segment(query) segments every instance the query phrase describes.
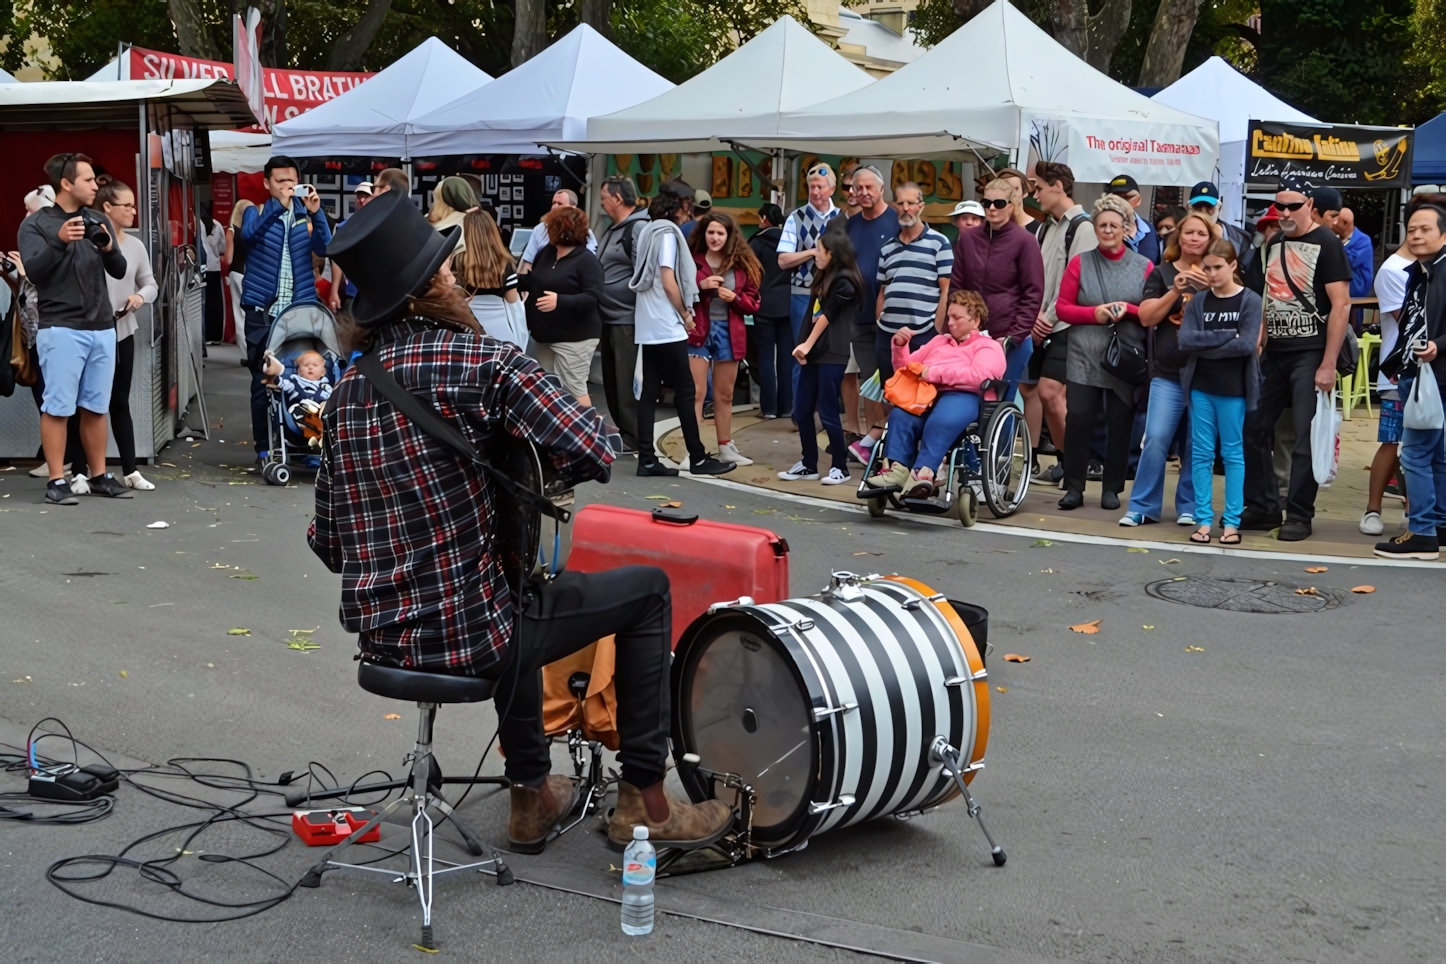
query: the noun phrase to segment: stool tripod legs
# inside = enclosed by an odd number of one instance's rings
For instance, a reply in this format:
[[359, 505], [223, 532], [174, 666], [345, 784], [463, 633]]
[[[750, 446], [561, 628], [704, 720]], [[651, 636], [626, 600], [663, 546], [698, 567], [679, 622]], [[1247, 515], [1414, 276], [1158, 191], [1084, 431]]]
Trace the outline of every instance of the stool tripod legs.
[[997, 867], [1006, 864], [1007, 856], [1003, 848], [996, 843], [987, 829], [980, 815], [981, 807], [972, 795], [963, 777], [960, 751], [951, 746], [945, 737], [937, 736], [931, 747], [931, 758], [942, 767], [944, 773], [953, 779], [963, 796], [967, 806], [969, 816], [977, 822], [990, 846], [992, 858]]

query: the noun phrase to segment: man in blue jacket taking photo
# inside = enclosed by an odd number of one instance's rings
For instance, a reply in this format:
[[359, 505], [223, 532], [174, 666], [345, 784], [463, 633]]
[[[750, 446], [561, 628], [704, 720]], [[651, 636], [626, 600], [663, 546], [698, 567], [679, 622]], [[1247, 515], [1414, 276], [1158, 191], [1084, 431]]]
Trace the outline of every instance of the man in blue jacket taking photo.
[[241, 301], [245, 316], [244, 325], [248, 366], [251, 371], [251, 410], [254, 442], [259, 457], [264, 456], [268, 438], [265, 393], [262, 381], [262, 358], [273, 320], [291, 304], [317, 301], [311, 255], [324, 257], [332, 235], [317, 193], [311, 185], [299, 185], [298, 163], [288, 156], [271, 156], [264, 168], [265, 185], [271, 197], [263, 207], [246, 210], [238, 241], [247, 251], [246, 270]]

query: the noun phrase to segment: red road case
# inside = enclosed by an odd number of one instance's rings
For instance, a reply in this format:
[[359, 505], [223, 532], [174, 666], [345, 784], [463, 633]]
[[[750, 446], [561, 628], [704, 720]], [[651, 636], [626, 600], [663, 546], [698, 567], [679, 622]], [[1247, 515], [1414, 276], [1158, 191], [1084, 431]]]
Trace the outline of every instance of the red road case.
[[580, 572], [595, 572], [627, 565], [654, 565], [666, 571], [671, 581], [674, 646], [686, 628], [712, 604], [750, 596], [756, 603], [774, 602], [789, 598], [787, 542], [766, 529], [700, 519], [695, 515], [669, 509], [656, 509], [650, 512], [593, 503], [576, 512], [567, 567]]

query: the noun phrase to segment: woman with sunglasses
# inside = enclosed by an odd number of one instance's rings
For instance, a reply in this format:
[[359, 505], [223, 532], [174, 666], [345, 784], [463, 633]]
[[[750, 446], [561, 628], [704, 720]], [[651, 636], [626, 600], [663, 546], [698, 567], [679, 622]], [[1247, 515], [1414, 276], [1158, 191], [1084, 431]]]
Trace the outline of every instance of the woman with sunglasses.
[[1129, 249], [1124, 242], [1124, 225], [1135, 214], [1128, 201], [1114, 195], [1104, 195], [1093, 204], [1093, 225], [1099, 246], [1070, 260], [1062, 280], [1055, 311], [1060, 320], [1072, 326], [1068, 346], [1064, 470], [1065, 494], [1058, 506], [1068, 511], [1083, 506], [1087, 464], [1096, 422], [1102, 409], [1106, 415], [1107, 445], [1102, 481], [1101, 508], [1117, 510], [1125, 483], [1137, 387], [1105, 369], [1105, 356], [1115, 335], [1143, 356], [1145, 337], [1138, 316], [1146, 279], [1153, 266], [1149, 259]]

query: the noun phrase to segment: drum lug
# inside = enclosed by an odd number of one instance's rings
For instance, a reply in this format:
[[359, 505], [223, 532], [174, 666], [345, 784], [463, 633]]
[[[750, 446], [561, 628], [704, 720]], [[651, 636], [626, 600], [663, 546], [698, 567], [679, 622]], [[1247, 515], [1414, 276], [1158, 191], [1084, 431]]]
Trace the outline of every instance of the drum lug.
[[754, 598], [746, 595], [732, 601], [720, 602], [716, 602], [708, 607], [707, 614], [711, 615], [723, 609], [747, 606], [751, 606], [755, 603]]
[[981, 669], [967, 677], [963, 676], [958, 676], [947, 678], [944, 684], [946, 687], [953, 686], [962, 686], [974, 682], [984, 681], [988, 679], [988, 673], [987, 669]]
[[856, 801], [854, 795], [850, 794], [842, 794], [837, 802], [829, 803], [825, 803], [815, 802], [810, 804], [809, 811], [810, 815], [816, 815], [824, 813], [837, 808], [853, 806]]
[[829, 586], [823, 591], [841, 601], [849, 602], [863, 598], [864, 594], [861, 584], [881, 578], [876, 574], [866, 576], [847, 571], [835, 571], [831, 574]]
[[790, 629], [798, 633], [808, 632], [815, 628], [815, 623], [811, 619], [801, 618], [788, 625]]
[[914, 612], [921, 609], [921, 603], [917, 598], [911, 599], [901, 604], [901, 608], [905, 611]]
[[847, 712], [858, 708], [858, 703], [848, 703], [837, 707], [828, 708], [820, 707], [814, 709], [814, 718], [816, 722], [835, 714]]

